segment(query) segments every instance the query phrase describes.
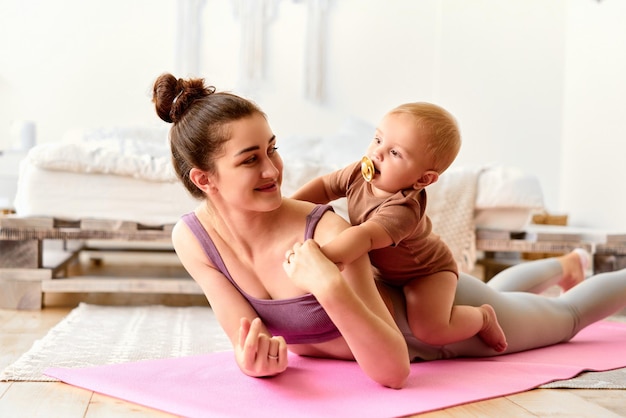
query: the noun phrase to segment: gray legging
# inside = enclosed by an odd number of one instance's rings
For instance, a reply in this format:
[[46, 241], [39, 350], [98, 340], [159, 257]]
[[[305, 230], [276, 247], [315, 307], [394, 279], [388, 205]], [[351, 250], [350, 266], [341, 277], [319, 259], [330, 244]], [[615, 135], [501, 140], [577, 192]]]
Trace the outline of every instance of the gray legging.
[[519, 264], [503, 271], [486, 283], [466, 274], [460, 274], [455, 300], [455, 304], [477, 306], [488, 303], [495, 309], [499, 322], [507, 337], [508, 347], [504, 353], [497, 353], [477, 337], [444, 346], [432, 346], [422, 343], [411, 334], [406, 317], [406, 307], [402, 292], [388, 287], [394, 306], [394, 316], [407, 341], [412, 360], [429, 360], [458, 357], [482, 357], [522, 351], [567, 341], [576, 335], [581, 329], [626, 307], [626, 269], [592, 276], [570, 290], [557, 297], [542, 296], [532, 292], [538, 292], [557, 283], [562, 274], [561, 264], [556, 258], [550, 258]]

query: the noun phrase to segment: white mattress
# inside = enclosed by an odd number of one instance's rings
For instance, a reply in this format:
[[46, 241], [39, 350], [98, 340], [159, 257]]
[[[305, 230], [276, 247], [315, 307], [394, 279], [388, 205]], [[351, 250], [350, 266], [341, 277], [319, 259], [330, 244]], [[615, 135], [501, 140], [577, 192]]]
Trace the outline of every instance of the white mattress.
[[126, 176], [51, 170], [39, 168], [24, 160], [21, 165], [15, 204], [16, 212], [19, 216], [41, 216], [72, 220], [86, 219], [90, 218], [131, 221], [147, 225], [163, 225], [175, 223], [181, 215], [194, 209], [199, 203], [184, 188], [180, 182], [163, 182], [149, 181]]
[[[136, 222], [146, 225], [163, 225], [175, 223], [182, 215], [195, 209], [200, 202], [191, 196], [178, 180], [168, 181], [154, 181], [112, 174], [52, 170], [39, 167], [33, 164], [31, 160], [25, 159], [21, 164], [16, 198], [14, 204], [17, 215], [25, 217], [53, 217], [66, 220], [95, 219], [118, 220]], [[283, 194], [288, 197], [307, 180], [329, 172], [332, 168], [327, 166], [298, 162], [286, 162], [284, 170]], [[347, 218], [345, 198], [333, 204], [337, 213]]]

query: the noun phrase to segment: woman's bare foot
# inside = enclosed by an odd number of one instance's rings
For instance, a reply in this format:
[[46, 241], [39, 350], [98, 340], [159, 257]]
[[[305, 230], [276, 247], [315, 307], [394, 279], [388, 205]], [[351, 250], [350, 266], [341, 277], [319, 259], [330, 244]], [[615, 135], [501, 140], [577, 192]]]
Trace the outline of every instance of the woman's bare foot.
[[565, 292], [580, 283], [585, 279], [585, 273], [590, 261], [590, 255], [583, 249], [578, 248], [558, 258], [562, 266], [563, 275], [558, 284]]
[[507, 347], [506, 337], [498, 322], [495, 311], [491, 305], [485, 304], [480, 307], [483, 314], [484, 322], [483, 328], [477, 335], [489, 346], [498, 352], [503, 352]]

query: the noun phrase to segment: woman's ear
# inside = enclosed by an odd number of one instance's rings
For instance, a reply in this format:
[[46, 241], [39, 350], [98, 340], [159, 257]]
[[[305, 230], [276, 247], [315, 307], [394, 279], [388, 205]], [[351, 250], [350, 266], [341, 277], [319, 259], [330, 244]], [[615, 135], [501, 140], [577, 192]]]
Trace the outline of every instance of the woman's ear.
[[422, 189], [429, 185], [434, 183], [438, 180], [439, 176], [439, 173], [433, 170], [428, 170], [417, 180], [413, 186], [414, 189]]
[[209, 194], [217, 190], [214, 183], [210, 177], [206, 172], [196, 168], [191, 168], [189, 175], [190, 180], [201, 190], [206, 194]]

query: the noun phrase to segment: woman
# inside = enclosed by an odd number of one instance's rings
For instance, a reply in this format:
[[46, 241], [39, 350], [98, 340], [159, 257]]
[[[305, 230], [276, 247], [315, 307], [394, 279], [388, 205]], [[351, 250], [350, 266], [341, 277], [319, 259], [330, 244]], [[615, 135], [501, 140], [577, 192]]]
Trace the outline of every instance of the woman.
[[[173, 163], [178, 176], [191, 194], [202, 201], [195, 211], [184, 216], [172, 232], [173, 243], [181, 262], [203, 290], [218, 320], [233, 344], [236, 362], [245, 374], [256, 377], [277, 375], [287, 369], [287, 350], [301, 355], [357, 361], [364, 372], [377, 383], [394, 388], [401, 388], [410, 373], [410, 360], [498, 354], [477, 337], [441, 347], [425, 345], [410, 335], [402, 293], [390, 287], [377, 289], [368, 259], [365, 255], [340, 269], [320, 253], [319, 247], [350, 226], [326, 207], [282, 197], [280, 190], [283, 164], [276, 147], [276, 140], [262, 111], [248, 100], [207, 87], [201, 79], [180, 80], [168, 73], [156, 79], [153, 96], [157, 114], [172, 125], [170, 135]], [[498, 291], [498, 287], [527, 291], [582, 276], [581, 258], [576, 252], [557, 259], [541, 260], [506, 271], [489, 286], [467, 275], [460, 275], [455, 303], [477, 306], [487, 303], [494, 307], [509, 343], [506, 353], [567, 341], [586, 325], [610, 315], [626, 305], [626, 271], [601, 275], [578, 285], [559, 298], [549, 298], [527, 293]]]
[[[214, 88], [205, 88], [201, 80], [177, 81], [172, 75], [163, 75], [156, 82], [153, 93], [157, 112], [163, 120], [174, 123], [170, 133], [173, 162], [178, 175], [192, 195], [204, 200], [193, 213], [175, 226], [172, 236], [175, 249], [184, 266], [202, 288], [218, 320], [233, 344], [237, 363], [243, 372], [251, 376], [269, 376], [283, 372], [287, 367], [287, 342], [291, 351], [302, 355], [354, 359], [371, 378], [384, 386], [400, 388], [409, 374], [409, 361], [406, 343], [377, 292], [367, 257], [362, 257], [344, 269], [341, 275], [333, 264], [320, 265], [323, 274], [313, 280], [291, 280], [282, 268], [285, 251], [295, 243], [310, 237], [323, 244], [349, 225], [339, 217], [324, 210], [311, 214], [316, 206], [310, 203], [282, 198], [280, 189], [283, 165], [276, 148], [276, 140], [261, 110], [248, 101], [228, 93], [214, 93]], [[210, 260], [199, 239], [211, 248], [217, 255]], [[318, 223], [307, 228], [307, 217]], [[190, 224], [200, 236], [193, 234]]]

